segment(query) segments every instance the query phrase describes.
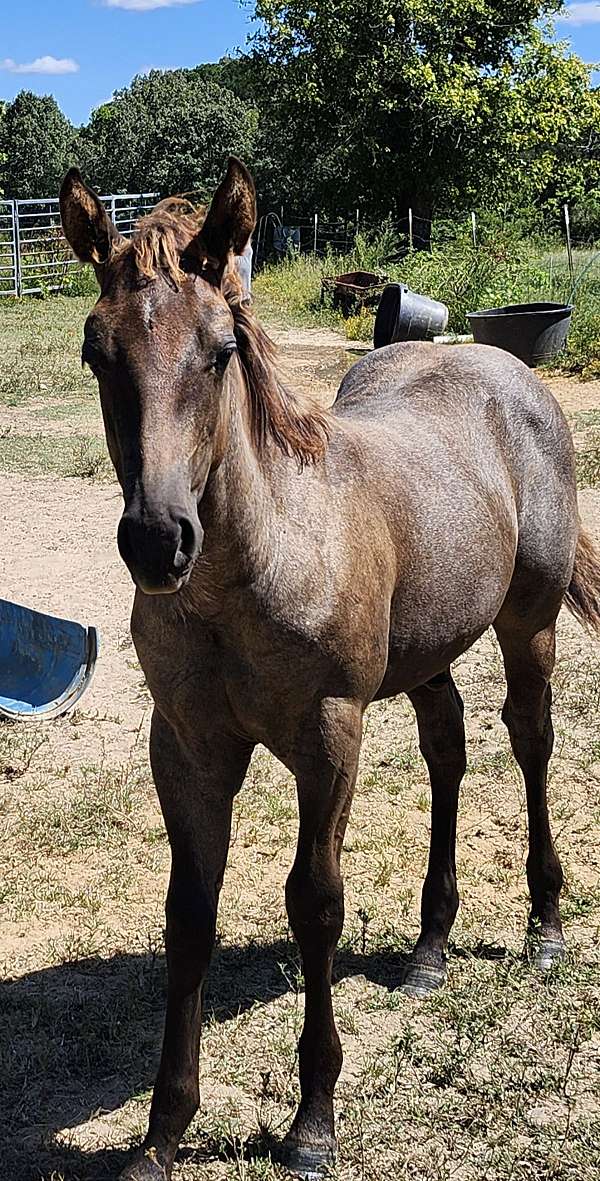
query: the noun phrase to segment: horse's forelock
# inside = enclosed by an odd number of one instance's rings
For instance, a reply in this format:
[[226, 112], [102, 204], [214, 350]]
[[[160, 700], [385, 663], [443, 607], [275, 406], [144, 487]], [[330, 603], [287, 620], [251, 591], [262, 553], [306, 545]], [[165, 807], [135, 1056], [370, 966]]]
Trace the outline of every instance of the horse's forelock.
[[139, 275], [148, 279], [154, 279], [160, 271], [165, 271], [175, 283], [179, 284], [184, 278], [180, 263], [182, 254], [199, 232], [206, 216], [206, 207], [195, 208], [188, 200], [180, 198], [168, 198], [157, 205], [154, 210], [139, 221], [132, 239], [124, 248], [131, 251]]

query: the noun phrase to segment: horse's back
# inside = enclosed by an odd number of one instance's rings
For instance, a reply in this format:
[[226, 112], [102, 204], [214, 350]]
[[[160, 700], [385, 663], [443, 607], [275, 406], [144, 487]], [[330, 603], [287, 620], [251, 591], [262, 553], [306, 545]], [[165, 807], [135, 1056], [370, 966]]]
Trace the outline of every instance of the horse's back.
[[390, 414], [405, 416], [429, 413], [439, 422], [448, 416], [472, 415], [478, 406], [484, 408], [499, 400], [505, 415], [526, 421], [530, 428], [535, 426], [536, 413], [547, 423], [549, 408], [560, 411], [550, 391], [521, 361], [503, 350], [487, 346], [438, 346], [421, 341], [391, 345], [373, 351], [352, 366], [341, 382], [333, 409], [337, 417], [375, 420]]
[[[457, 567], [453, 577], [459, 586], [464, 565], [482, 565], [475, 582], [485, 582], [495, 546], [504, 537], [507, 555], [515, 544], [511, 597], [528, 614], [532, 598], [540, 596], [549, 602], [562, 596], [571, 579], [578, 525], [573, 443], [564, 415], [549, 389], [523, 363], [504, 351], [484, 346], [455, 347], [414, 343], [394, 345], [369, 354], [349, 371], [340, 388], [333, 412], [367, 440], [380, 438], [379, 456], [388, 449], [390, 470], [397, 473], [401, 459], [402, 503], [412, 505], [423, 530], [423, 546], [428, 550], [432, 542], [450, 568]], [[387, 483], [386, 465], [380, 463], [378, 479]]]
[[465, 471], [471, 466], [492, 468], [500, 463], [515, 490], [518, 504], [527, 500], [532, 485], [557, 483], [574, 494], [574, 454], [570, 431], [560, 407], [548, 387], [519, 360], [501, 349], [484, 346], [439, 346], [416, 342], [393, 345], [374, 351], [353, 366], [342, 382], [332, 411], [338, 419], [370, 434], [380, 423], [391, 448], [395, 438], [413, 441], [416, 447], [439, 449], [440, 456], [451, 440], [453, 453], [463, 448]]

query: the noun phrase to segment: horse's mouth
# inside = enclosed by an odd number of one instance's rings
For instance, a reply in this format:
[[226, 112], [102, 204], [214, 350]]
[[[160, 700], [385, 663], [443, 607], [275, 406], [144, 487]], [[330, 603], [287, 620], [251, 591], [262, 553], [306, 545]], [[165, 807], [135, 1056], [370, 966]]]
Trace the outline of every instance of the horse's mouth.
[[153, 597], [165, 595], [173, 595], [179, 593], [188, 583], [194, 567], [195, 562], [191, 562], [182, 574], [168, 573], [160, 583], [152, 583], [138, 576], [132, 575], [135, 584], [138, 590], [149, 597]]

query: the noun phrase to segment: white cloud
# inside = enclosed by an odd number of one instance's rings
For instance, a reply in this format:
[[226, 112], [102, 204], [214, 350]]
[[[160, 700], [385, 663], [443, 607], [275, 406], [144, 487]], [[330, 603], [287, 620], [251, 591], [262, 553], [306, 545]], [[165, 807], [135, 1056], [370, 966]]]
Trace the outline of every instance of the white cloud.
[[51, 55], [46, 55], [36, 59], [29, 63], [18, 63], [9, 58], [0, 59], [0, 70], [15, 74], [62, 75], [77, 73], [80, 69], [79, 64], [70, 58], [56, 58]]
[[583, 25], [587, 24], [600, 23], [600, 3], [595, 0], [585, 0], [585, 2], [581, 2], [570, 4], [562, 14], [557, 18], [561, 21], [574, 25]]
[[106, 7], [123, 9], [133, 11], [146, 11], [198, 3], [200, 0], [103, 0]]

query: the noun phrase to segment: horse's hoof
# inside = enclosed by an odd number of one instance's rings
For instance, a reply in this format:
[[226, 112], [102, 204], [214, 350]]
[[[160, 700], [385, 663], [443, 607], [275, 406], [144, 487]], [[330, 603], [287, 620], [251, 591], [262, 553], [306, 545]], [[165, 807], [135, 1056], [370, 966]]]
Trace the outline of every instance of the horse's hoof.
[[161, 1165], [152, 1149], [146, 1149], [137, 1154], [133, 1161], [125, 1168], [119, 1176], [118, 1181], [169, 1181], [170, 1176], [165, 1167]]
[[305, 1147], [292, 1142], [288, 1143], [284, 1141], [281, 1150], [280, 1158], [282, 1163], [289, 1172], [302, 1181], [322, 1181], [324, 1174], [335, 1162], [335, 1146], [321, 1148], [315, 1147]]
[[401, 990], [405, 995], [417, 999], [423, 999], [444, 985], [446, 977], [446, 967], [409, 962], [405, 969], [401, 986]]
[[557, 964], [561, 962], [566, 958], [567, 950], [565, 941], [561, 938], [542, 937], [535, 944], [532, 957], [534, 967], [539, 971], [546, 972], [550, 970]]

